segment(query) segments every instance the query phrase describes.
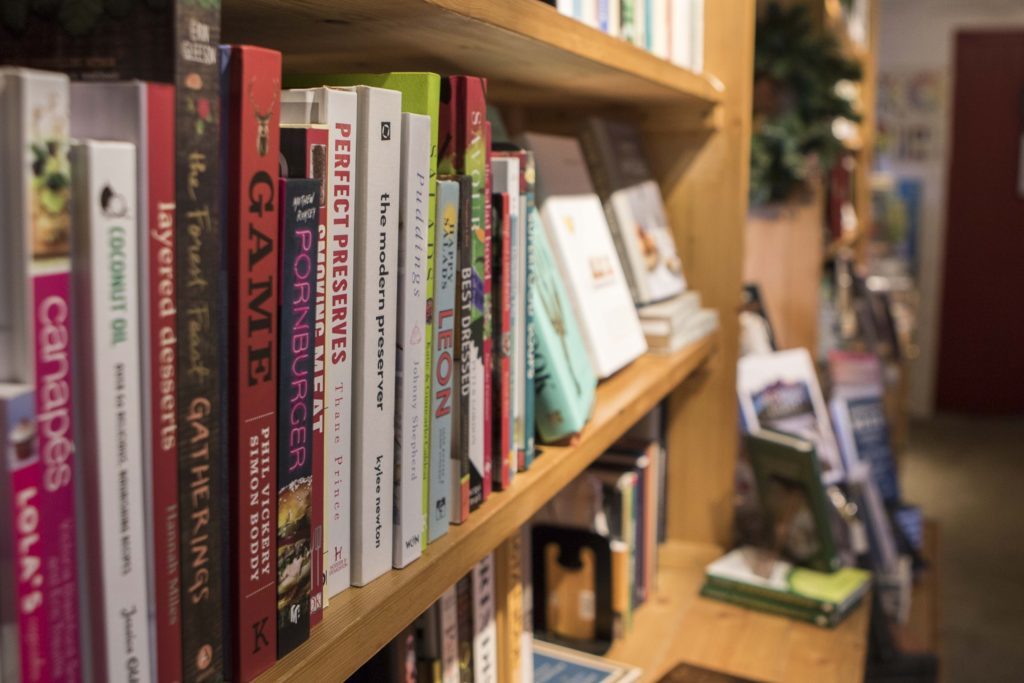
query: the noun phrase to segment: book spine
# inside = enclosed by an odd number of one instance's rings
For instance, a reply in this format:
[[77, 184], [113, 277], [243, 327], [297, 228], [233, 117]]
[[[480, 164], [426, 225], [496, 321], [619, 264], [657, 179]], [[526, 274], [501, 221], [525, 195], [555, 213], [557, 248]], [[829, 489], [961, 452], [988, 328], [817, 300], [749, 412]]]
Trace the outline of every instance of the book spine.
[[525, 326], [525, 380], [523, 384], [524, 404], [523, 412], [524, 452], [522, 469], [529, 469], [536, 455], [536, 434], [535, 413], [536, 391], [536, 360], [537, 346], [535, 301], [533, 293], [536, 285], [536, 253], [534, 229], [535, 221], [531, 219], [536, 213], [534, 193], [535, 169], [532, 154], [528, 152], [524, 154], [523, 166], [525, 209], [521, 217], [521, 231], [524, 242], [524, 263], [525, 273], [521, 297], [524, 304]]
[[423, 466], [423, 385], [430, 380], [425, 374], [424, 312], [426, 305], [426, 252], [429, 200], [430, 117], [405, 113], [402, 117], [402, 133], [399, 224], [399, 288], [396, 367], [396, 394], [394, 460], [393, 565], [402, 568], [420, 556], [424, 531], [423, 506], [423, 478], [427, 473]]
[[[22, 679], [33, 681], [54, 681], [80, 678], [79, 621], [75, 500], [74, 371], [71, 346], [69, 169], [68, 164], [69, 97], [67, 77], [33, 71], [1, 76], [5, 94], [0, 103], [8, 108], [4, 111], [6, 144], [0, 163], [4, 176], [0, 184], [9, 200], [0, 202], [0, 211], [8, 229], [2, 230], [4, 270], [13, 274], [0, 298], [10, 308], [12, 325], [0, 338], [0, 350], [9, 378], [30, 385], [34, 389], [39, 465], [20, 471], [14, 486], [15, 519], [25, 522], [16, 533], [20, 569], [17, 582], [20, 599], [18, 609]], [[34, 149], [47, 149], [46, 171], [63, 184], [47, 196], [49, 206], [44, 211], [45, 176], [34, 173]], [[26, 226], [25, 232], [9, 226]]]
[[353, 368], [353, 262], [356, 240], [353, 202], [358, 154], [356, 140], [358, 129], [356, 94], [348, 92], [332, 92], [329, 124], [326, 170], [329, 269], [327, 274], [329, 291], [326, 314], [329, 321], [327, 329], [327, 357], [325, 394], [326, 428], [325, 438], [328, 473], [325, 507], [327, 534], [325, 563], [327, 574], [325, 597], [330, 598], [345, 590], [351, 583], [352, 540]]
[[473, 629], [473, 683], [497, 683], [499, 679], [497, 655], [497, 634], [495, 620], [494, 554], [488, 554], [472, 569]]
[[40, 679], [40, 665], [46, 662], [38, 631], [28, 630], [39, 623], [39, 617], [34, 615], [42, 598], [41, 584], [33, 586], [30, 581], [38, 573], [30, 571], [23, 574], [14, 568], [38, 566], [34, 547], [38, 540], [40, 517], [38, 506], [38, 482], [41, 477], [42, 462], [37, 449], [34, 388], [30, 385], [1, 384], [0, 389], [0, 436], [3, 440], [5, 455], [0, 460], [0, 502], [4, 513], [0, 531], [0, 596], [0, 653], [4, 657], [0, 669], [0, 679], [7, 681], [32, 681]]
[[492, 408], [495, 425], [491, 433], [493, 442], [492, 452], [493, 462], [492, 472], [493, 484], [499, 489], [506, 489], [510, 486], [512, 477], [509, 458], [511, 449], [510, 386], [510, 298], [511, 294], [510, 267], [509, 194], [502, 193], [493, 197], [493, 258], [495, 262], [492, 272], [493, 282], [498, 295], [493, 298], [493, 334], [497, 351], [494, 358]]
[[224, 344], [223, 282], [219, 274], [223, 267], [220, 220], [219, 83], [217, 48], [220, 30], [219, 4], [175, 3], [176, 228], [181, 239], [176, 240], [178, 340], [184, 351], [178, 354], [179, 510], [181, 537], [182, 586], [187, 590], [182, 600], [183, 679], [188, 680], [217, 680], [224, 677], [224, 629], [222, 589], [224, 565], [225, 522], [222, 507], [227, 499], [225, 484], [224, 426], [227, 417], [220, 369], [227, 365], [219, 355]]
[[322, 171], [318, 176], [309, 175], [321, 183], [317, 216], [317, 236], [316, 245], [317, 259], [314, 316], [312, 414], [312, 440], [313, 473], [311, 503], [311, 554], [310, 624], [312, 629], [322, 622], [326, 583], [327, 494], [326, 465], [326, 427], [325, 395], [327, 344], [327, 296], [328, 244], [326, 216], [326, 194], [324, 186], [324, 177]]
[[843, 615], [834, 614], [830, 615], [810, 609], [748, 594], [741, 594], [721, 587], [717, 584], [705, 583], [700, 590], [700, 594], [705, 597], [715, 599], [742, 607], [779, 615], [789, 618], [811, 623], [823, 627], [834, 627]]
[[[452, 586], [443, 593], [439, 601], [440, 605], [441, 664], [441, 683], [460, 683], [459, 627], [458, 614], [458, 601], [455, 586]], [[440, 200], [440, 187], [438, 200]]]
[[498, 666], [500, 681], [512, 683], [520, 683], [522, 670], [522, 640], [524, 620], [523, 605], [523, 593], [522, 534], [516, 532], [497, 548], [495, 552], [496, 575], [495, 584], [495, 594], [498, 654]]
[[128, 681], [150, 673], [150, 658], [143, 502], [140, 339], [139, 341], [137, 173], [135, 144], [87, 141], [72, 149], [72, 175], [75, 184], [74, 249], [76, 356], [84, 361], [78, 398], [83, 406], [76, 433], [86, 484], [87, 552], [90, 577], [92, 665], [97, 680]]
[[483, 366], [483, 434], [484, 444], [483, 459], [484, 467], [482, 485], [482, 502], [488, 499], [493, 486], [492, 470], [495, 456], [493, 452], [494, 415], [493, 406], [495, 353], [494, 348], [494, 326], [492, 302], [493, 238], [492, 182], [491, 159], [491, 125], [486, 119], [486, 100], [481, 96], [481, 105], [484, 115], [484, 167], [485, 183], [484, 187], [483, 286], [483, 342], [482, 346]]
[[474, 683], [474, 640], [473, 617], [474, 604], [473, 599], [473, 581], [470, 573], [456, 583], [456, 614], [458, 643], [457, 648], [460, 683]]
[[515, 213], [512, 218], [511, 249], [512, 276], [511, 287], [513, 362], [511, 372], [511, 385], [514, 389], [512, 414], [513, 424], [513, 459], [516, 473], [525, 469], [526, 435], [525, 431], [526, 339], [526, 239], [525, 235], [526, 199], [525, 152], [517, 152], [515, 157], [518, 161], [519, 172], [512, 182], [518, 183], [518, 194], [512, 205]]
[[358, 586], [365, 585], [388, 570], [392, 564], [392, 533], [395, 379], [395, 360], [399, 178], [401, 135], [401, 94], [396, 91], [358, 86], [359, 121], [355, 219], [360, 238], [356, 244], [355, 268], [361, 275], [355, 279], [353, 380], [354, 384], [352, 485], [352, 584]]
[[446, 533], [449, 526], [449, 500], [451, 484], [451, 458], [453, 439], [453, 417], [458, 399], [454, 381], [457, 369], [455, 359], [457, 351], [455, 296], [458, 265], [457, 260], [459, 210], [459, 191], [457, 182], [438, 180], [437, 187], [434, 250], [435, 263], [433, 305], [431, 313], [433, 320], [432, 329], [434, 335], [432, 373], [432, 424], [430, 445], [428, 503], [427, 509], [428, 541], [433, 542]]
[[277, 657], [282, 658], [309, 637], [312, 482], [312, 410], [313, 340], [315, 336], [315, 302], [318, 217], [320, 182], [310, 179], [281, 179], [279, 183], [280, 211], [280, 323], [278, 400], [277, 527]]
[[154, 642], [157, 678], [160, 683], [178, 683], [182, 674], [181, 585], [179, 548], [177, 414], [175, 409], [177, 374], [175, 213], [174, 142], [174, 86], [147, 83], [147, 140], [148, 182], [147, 221], [140, 225], [139, 235], [143, 246], [142, 258], [147, 259], [148, 282], [142, 283], [144, 296], [148, 298], [143, 334], [147, 336], [145, 346], [149, 359], [147, 366], [149, 395], [143, 399], [150, 416], [151, 442], [150, 487], [156, 630]]
[[[426, 303], [422, 315], [425, 322], [424, 335], [424, 415], [423, 419], [422, 506], [423, 529], [421, 535], [421, 550], [425, 550], [430, 540], [431, 490], [433, 483], [431, 474], [434, 470], [432, 464], [433, 449], [432, 445], [434, 424], [433, 413], [433, 370], [435, 358], [434, 347], [435, 266], [437, 206], [437, 125], [438, 107], [428, 107], [426, 113], [431, 116], [430, 127], [428, 170], [428, 220], [426, 240]], [[446, 500], [449, 485], [446, 477], [438, 496]], [[442, 471], [448, 472], [447, 456]], [[447, 510], [443, 524], [447, 527]]]
[[225, 209], [229, 282], [229, 321], [230, 392], [229, 452], [232, 458], [233, 618], [236, 642], [233, 669], [241, 680], [251, 680], [275, 663], [276, 655], [276, 528], [277, 408], [278, 367], [277, 363], [279, 274], [278, 234], [279, 92], [282, 55], [275, 51], [243, 46], [221, 48], [228, 63], [223, 103], [227, 124], [223, 133], [228, 139], [228, 200]]
[[451, 454], [452, 504], [450, 508], [450, 522], [461, 525], [468, 518], [470, 511], [470, 445], [472, 426], [471, 408], [473, 395], [472, 371], [477, 349], [474, 345], [472, 324], [474, 287], [473, 282], [472, 249], [472, 185], [468, 176], [459, 176], [458, 242], [456, 286], [456, 362], [459, 374], [459, 393], [456, 412], [453, 421], [453, 433]]
[[468, 439], [462, 443], [469, 455], [470, 497], [470, 510], [476, 509], [484, 499], [485, 468], [489, 467], [489, 459], [485, 457], [489, 446], [489, 433], [485, 431], [485, 415], [489, 406], [485, 392], [485, 311], [487, 307], [485, 284], [485, 261], [490, 248], [486, 243], [489, 198], [487, 194], [486, 105], [484, 94], [485, 82], [481, 79], [461, 76], [450, 78], [456, 83], [453, 94], [457, 112], [455, 119], [455, 163], [457, 171], [468, 176], [471, 182], [470, 223], [471, 252], [468, 258], [462, 261], [462, 270], [468, 267], [471, 278], [471, 318], [467, 348], [462, 361], [468, 365], [470, 397], [468, 413], [459, 417], [467, 423]]
[[534, 664], [533, 660], [534, 644], [533, 609], [532, 558], [531, 530], [529, 525], [524, 525], [519, 529], [521, 562], [520, 569], [522, 592], [522, 621], [520, 655], [520, 683], [534, 683]]

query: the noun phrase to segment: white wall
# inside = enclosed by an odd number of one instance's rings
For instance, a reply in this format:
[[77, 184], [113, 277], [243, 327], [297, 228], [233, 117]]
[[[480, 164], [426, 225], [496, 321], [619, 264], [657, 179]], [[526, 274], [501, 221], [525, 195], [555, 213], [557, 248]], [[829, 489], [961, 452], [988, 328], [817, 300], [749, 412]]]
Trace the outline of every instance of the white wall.
[[950, 146], [949, 141], [953, 80], [955, 32], [962, 30], [1024, 28], [1024, 0], [881, 0], [878, 65], [880, 76], [887, 72], [938, 71], [945, 73], [941, 115], [937, 117], [935, 153], [923, 162], [901, 161], [889, 166], [896, 173], [921, 179], [923, 189], [921, 223], [919, 242], [921, 304], [918, 317], [920, 354], [911, 367], [909, 405], [913, 415], [929, 415], [933, 412], [943, 274], [947, 177]]

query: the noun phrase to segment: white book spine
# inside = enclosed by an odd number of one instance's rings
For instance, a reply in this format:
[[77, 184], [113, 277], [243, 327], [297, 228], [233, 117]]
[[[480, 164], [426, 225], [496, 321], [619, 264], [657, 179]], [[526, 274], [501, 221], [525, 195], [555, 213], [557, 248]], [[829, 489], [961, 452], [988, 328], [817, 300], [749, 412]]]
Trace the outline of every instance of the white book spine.
[[704, 68], [704, 6], [705, 0], [689, 0], [692, 6], [691, 49], [690, 69], [696, 73], [702, 73]]
[[352, 375], [354, 256], [358, 240], [354, 225], [354, 202], [358, 156], [356, 141], [358, 130], [356, 93], [347, 90], [327, 88], [288, 90], [282, 94], [281, 124], [319, 124], [328, 127], [327, 174], [327, 299], [326, 303], [324, 440], [325, 444], [324, 539], [325, 596], [329, 599], [351, 586], [352, 415], [353, 411]]
[[473, 618], [473, 683], [498, 683], [497, 648], [497, 631], [495, 617], [494, 554], [490, 553], [472, 568]]
[[76, 309], [76, 335], [82, 353], [80, 394], [86, 418], [80, 422], [82, 462], [90, 488], [90, 524], [96, 543], [89, 546], [89, 571], [100, 574], [92, 584], [100, 590], [91, 592], [93, 618], [100, 618], [104, 650], [95, 649], [94, 664], [98, 680], [123, 681], [137, 680], [150, 673], [150, 654], [144, 521], [139, 324], [136, 177], [136, 148], [130, 143], [89, 141], [73, 147], [73, 174], [76, 200], [74, 266]]
[[456, 590], [453, 585], [443, 593], [440, 599], [441, 665], [441, 683], [460, 683], [458, 641], [458, 623]]
[[429, 204], [430, 117], [422, 115], [402, 113], [402, 130], [399, 240], [399, 291], [397, 333], [395, 439], [393, 565], [399, 569], [421, 556], [424, 529], [423, 498], [424, 457], [423, 450], [424, 384], [430, 380], [425, 375], [426, 254]]
[[688, 69], [692, 68], [693, 15], [692, 0], [673, 0], [670, 9], [670, 19], [671, 29], [670, 42], [670, 59], [675, 65]]
[[356, 181], [355, 226], [360, 238], [355, 249], [353, 378], [354, 382], [352, 484], [352, 584], [358, 586], [365, 585], [392, 567], [392, 532], [395, 381], [395, 356], [401, 128], [401, 94], [396, 91], [357, 85], [359, 130], [357, 137], [358, 156]]

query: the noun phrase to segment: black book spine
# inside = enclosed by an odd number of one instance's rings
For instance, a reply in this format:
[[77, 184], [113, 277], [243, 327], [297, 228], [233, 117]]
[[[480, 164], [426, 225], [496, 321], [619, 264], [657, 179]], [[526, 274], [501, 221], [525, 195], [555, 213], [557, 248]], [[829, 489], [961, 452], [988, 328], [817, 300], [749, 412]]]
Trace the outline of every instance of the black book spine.
[[467, 575], [458, 581], [456, 585], [458, 636], [458, 652], [460, 683], [473, 683], [473, 620], [472, 615], [473, 607], [472, 584], [471, 576]]
[[458, 176], [459, 190], [459, 217], [457, 253], [456, 295], [457, 314], [456, 318], [457, 360], [459, 367], [459, 395], [452, 433], [458, 436], [457, 441], [453, 439], [454, 457], [458, 459], [458, 469], [453, 468], [453, 476], [457, 477], [459, 495], [455, 501], [459, 509], [452, 511], [452, 521], [460, 523], [465, 521], [471, 509], [470, 496], [470, 476], [471, 466], [469, 454], [471, 445], [472, 425], [470, 418], [472, 401], [471, 388], [471, 371], [474, 348], [479, 349], [479, 345], [475, 346], [474, 332], [472, 322], [473, 292], [472, 182], [468, 176]]
[[178, 288], [177, 293], [179, 357], [178, 380], [180, 503], [181, 528], [183, 677], [187, 682], [224, 679], [223, 573], [227, 568], [224, 505], [226, 498], [225, 404], [223, 386], [223, 315], [222, 236], [220, 227], [219, 82], [218, 55], [220, 16], [219, 3], [176, 2], [175, 7], [176, 212], [180, 238], [176, 239]]
[[278, 658], [283, 657], [308, 638], [310, 630], [310, 611], [312, 531], [311, 514], [313, 475], [313, 397], [315, 320], [320, 181], [313, 179], [280, 179], [281, 234], [280, 239], [281, 271], [278, 412], [278, 516], [277, 587], [278, 601], [277, 634]]

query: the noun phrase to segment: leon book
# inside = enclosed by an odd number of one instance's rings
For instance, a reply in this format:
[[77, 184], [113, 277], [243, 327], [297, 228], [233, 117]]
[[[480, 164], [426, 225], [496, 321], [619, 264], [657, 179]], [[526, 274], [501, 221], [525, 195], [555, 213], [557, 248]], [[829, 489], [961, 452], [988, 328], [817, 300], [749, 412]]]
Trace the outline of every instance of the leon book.
[[225, 212], [228, 273], [229, 439], [231, 494], [232, 619], [236, 644], [232, 669], [241, 680], [252, 680], [276, 661], [276, 468], [277, 464], [278, 310], [279, 283], [278, 224], [279, 105], [281, 53], [251, 46], [221, 46], [221, 62], [224, 73], [222, 113], [225, 120], [227, 197]]
[[277, 656], [283, 657], [308, 638], [310, 626], [312, 472], [312, 423], [313, 341], [315, 333], [315, 301], [319, 195], [320, 183], [312, 179], [281, 179], [279, 183], [280, 211], [280, 324], [278, 397], [277, 530]]
[[459, 207], [459, 187], [457, 182], [440, 178], [437, 183], [437, 208], [434, 258], [433, 329], [434, 336], [431, 387], [431, 429], [427, 518], [428, 541], [433, 542], [448, 532], [450, 509], [453, 431], [457, 426], [453, 419], [458, 401], [456, 315], [456, 301]]
[[4, 380], [26, 384], [34, 388], [38, 454], [48, 454], [34, 467], [26, 468], [18, 479], [24, 490], [15, 507], [36, 516], [31, 568], [21, 573], [19, 589], [32, 589], [32, 603], [23, 603], [18, 618], [23, 639], [20, 646], [24, 677], [37, 682], [76, 679], [82, 675], [80, 658], [75, 495], [75, 463], [70, 270], [70, 168], [68, 158], [69, 102], [68, 79], [62, 75], [24, 69], [0, 68], [0, 186], [3, 192], [0, 213], [5, 229], [0, 231], [3, 284], [0, 288], [0, 309], [5, 313], [0, 330], [0, 371]]
[[[290, 174], [317, 177], [319, 143], [314, 141], [319, 126], [324, 126], [327, 138], [323, 164], [326, 237], [324, 361], [324, 402], [323, 415], [325, 472], [324, 491], [324, 598], [330, 598], [347, 588], [351, 582], [352, 448], [353, 387], [352, 382], [353, 356], [352, 304], [354, 291], [353, 262], [355, 252], [354, 201], [356, 168], [357, 98], [354, 92], [332, 88], [285, 90], [282, 95], [283, 136], [288, 139], [288, 125], [307, 129], [307, 153], [299, 164], [307, 172], [291, 169]], [[289, 145], [284, 145], [285, 155], [289, 158]]]
[[354, 190], [356, 231], [360, 237], [355, 246], [354, 283], [353, 409], [352, 584], [358, 586], [365, 585], [392, 567], [392, 532], [395, 378], [395, 339], [396, 335], [399, 180], [401, 137], [401, 94], [396, 91], [357, 85], [354, 89], [358, 97], [357, 172]]
[[327, 523], [329, 500], [326, 473], [326, 432], [327, 412], [325, 408], [326, 384], [326, 369], [329, 351], [327, 340], [328, 323], [328, 270], [330, 266], [327, 256], [328, 247], [326, 190], [328, 129], [321, 125], [281, 127], [281, 174], [285, 177], [317, 179], [321, 184], [318, 210], [317, 263], [314, 350], [313, 412], [313, 471], [314, 487], [312, 496], [313, 554], [311, 561], [311, 594], [310, 617], [312, 627], [318, 626], [322, 618], [326, 595]]
[[430, 118], [422, 115], [402, 113], [402, 132], [398, 257], [399, 293], [396, 338], [397, 343], [396, 370], [394, 465], [393, 565], [402, 568], [419, 557], [422, 551], [424, 478], [423, 425], [423, 384], [429, 382], [425, 367], [425, 312], [427, 297], [426, 256], [429, 202]]
[[80, 358], [78, 396], [81, 407], [75, 433], [84, 480], [81, 508], [85, 518], [85, 554], [90, 618], [86, 638], [91, 654], [92, 674], [96, 680], [130, 681], [149, 675], [151, 665], [143, 507], [141, 380], [138, 283], [138, 217], [136, 199], [136, 149], [130, 142], [84, 141], [73, 146], [71, 164], [75, 202], [73, 220], [74, 338], [76, 358]]
[[466, 364], [471, 395], [468, 414], [461, 417], [469, 436], [462, 446], [468, 451], [470, 467], [470, 509], [476, 509], [490, 489], [490, 482], [485, 470], [489, 470], [490, 441], [485, 429], [489, 380], [486, 376], [485, 344], [486, 320], [490, 316], [485, 279], [489, 269], [485, 263], [490, 249], [485, 235], [490, 221], [490, 197], [487, 191], [488, 167], [488, 146], [486, 124], [486, 79], [466, 76], [451, 76], [442, 81], [438, 139], [439, 151], [439, 173], [468, 175], [472, 183], [469, 207], [469, 226], [472, 255], [460, 268], [469, 268], [471, 287], [471, 315], [466, 358], [461, 361]]
[[134, 81], [117, 82], [76, 82], [71, 84], [72, 134], [78, 138], [119, 139], [136, 144], [139, 260], [141, 379], [142, 383], [143, 459], [146, 535], [149, 570], [153, 648], [157, 680], [164, 682], [180, 681], [182, 668], [178, 497], [177, 420], [175, 405], [177, 349], [175, 290], [175, 183], [173, 171], [174, 139], [174, 88], [169, 84]]

